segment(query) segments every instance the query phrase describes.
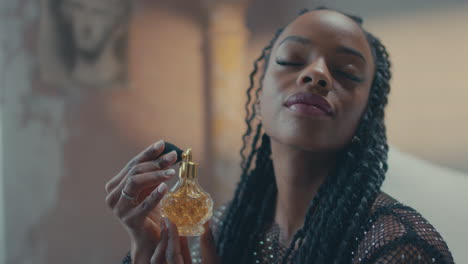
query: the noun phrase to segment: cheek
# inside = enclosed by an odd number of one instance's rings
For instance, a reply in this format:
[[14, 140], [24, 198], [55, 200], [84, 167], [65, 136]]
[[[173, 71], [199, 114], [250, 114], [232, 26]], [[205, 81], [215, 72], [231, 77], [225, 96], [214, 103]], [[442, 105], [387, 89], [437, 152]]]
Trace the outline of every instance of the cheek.
[[336, 131], [339, 133], [343, 133], [345, 138], [350, 139], [354, 134], [358, 126], [362, 116], [366, 108], [367, 103], [369, 94], [369, 90], [364, 87], [360, 87], [360, 89], [357, 89], [351, 93], [341, 96], [341, 107], [340, 111], [341, 113], [339, 122], [341, 128]]
[[260, 97], [260, 109], [262, 117], [266, 123], [268, 119], [274, 118], [278, 113], [278, 107], [281, 103], [277, 92], [273, 91], [273, 87], [269, 86], [270, 87], [263, 87], [262, 94]]
[[266, 133], [270, 135], [274, 135], [276, 130], [278, 129], [276, 125], [282, 123], [280, 119], [281, 110], [282, 102], [281, 103], [282, 98], [279, 93], [280, 87], [279, 85], [270, 79], [267, 79], [265, 76], [260, 97], [260, 111], [262, 123], [264, 129]]
[[297, 73], [288, 72], [283, 70], [279, 70], [277, 65], [273, 64], [269, 65], [268, 69], [265, 75], [263, 83], [263, 88], [266, 90], [278, 91], [285, 90], [291, 87], [295, 87], [296, 83], [295, 84]]
[[279, 72], [269, 71], [265, 74], [262, 85], [262, 92], [260, 97], [262, 113], [264, 115], [276, 115], [280, 109], [283, 103], [283, 101], [287, 95], [287, 91], [288, 87], [291, 87], [290, 81], [286, 80], [285, 76], [281, 76]]

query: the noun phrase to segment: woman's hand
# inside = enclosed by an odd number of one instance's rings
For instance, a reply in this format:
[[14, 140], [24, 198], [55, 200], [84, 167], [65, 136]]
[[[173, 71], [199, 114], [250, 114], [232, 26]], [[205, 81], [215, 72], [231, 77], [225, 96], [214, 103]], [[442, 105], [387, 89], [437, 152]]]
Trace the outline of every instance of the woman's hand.
[[[192, 263], [187, 240], [187, 237], [181, 237], [179, 236], [177, 227], [167, 219], [161, 222], [162, 230], [161, 239], [151, 259], [151, 264], [190, 264]], [[204, 234], [200, 238], [200, 245], [202, 261], [203, 264], [220, 264], [220, 259], [217, 255], [213, 237], [208, 221], [204, 226], [205, 230]]]
[[171, 178], [176, 173], [174, 169], [167, 169], [177, 161], [177, 155], [175, 151], [162, 155], [165, 145], [162, 139], [136, 156], [115, 176], [106, 184], [105, 188], [107, 193], [106, 202], [123, 225], [129, 234], [131, 239], [131, 257], [135, 263], [149, 263], [152, 255], [160, 240], [160, 233], [161, 229], [159, 224], [161, 219], [160, 211], [158, 207], [159, 202], [167, 191], [167, 185], [163, 183]]

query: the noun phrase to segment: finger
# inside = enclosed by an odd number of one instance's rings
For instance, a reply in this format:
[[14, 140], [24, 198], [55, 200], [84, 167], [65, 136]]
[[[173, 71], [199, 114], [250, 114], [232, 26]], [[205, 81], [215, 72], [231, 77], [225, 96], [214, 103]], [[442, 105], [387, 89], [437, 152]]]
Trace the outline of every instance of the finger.
[[167, 170], [163, 170], [150, 172], [139, 175], [133, 176], [128, 178], [124, 187], [123, 190], [126, 194], [133, 197], [137, 197], [143, 189], [153, 186], [159, 185], [159, 184], [168, 180], [173, 177], [177, 172], [173, 169], [169, 169]]
[[121, 181], [128, 172], [135, 164], [135, 159], [133, 159], [129, 161], [120, 172], [116, 174], [113, 178], [106, 183], [105, 188], [106, 193], [109, 194]]
[[150, 146], [140, 153], [127, 163], [127, 165], [115, 176], [106, 184], [105, 189], [107, 193], [110, 193], [122, 180], [128, 172], [133, 166], [137, 164], [152, 159], [149, 157], [154, 157], [153, 159], [157, 158], [164, 150], [165, 145], [163, 140], [159, 140], [159, 141]]
[[[134, 177], [134, 175], [145, 174], [143, 173], [151, 172], [168, 169], [177, 161], [177, 155], [175, 151], [166, 154], [162, 156], [156, 160], [145, 162], [137, 165], [132, 169], [129, 172], [126, 180], [131, 177]], [[150, 188], [155, 184], [147, 186], [146, 190], [146, 194], [143, 198], [147, 196], [154, 189]], [[139, 199], [140, 203], [142, 199]], [[149, 191], [147, 190], [150, 189]]]
[[[142, 162], [142, 164], [136, 165], [128, 172], [117, 187], [110, 193], [106, 199], [106, 202], [110, 208], [114, 208], [115, 205], [119, 199], [121, 195], [122, 190], [129, 181], [133, 181], [131, 179], [136, 175], [154, 170], [156, 166], [155, 164], [150, 165], [148, 162], [144, 166]], [[175, 151], [166, 154], [160, 157], [157, 162], [161, 168], [159, 169], [164, 169], [172, 165], [177, 159], [177, 155]], [[135, 195], [132, 193], [130, 193], [125, 190], [126, 193], [130, 195]]]
[[160, 223], [161, 229], [161, 239], [151, 259], [151, 264], [160, 264], [165, 263], [165, 255], [167, 247], [168, 241], [168, 232], [166, 226], [165, 228], [165, 223], [163, 219], [161, 219], [161, 225]]
[[167, 168], [174, 164], [177, 160], [177, 154], [174, 150], [170, 152], [161, 156], [154, 160], [144, 162], [137, 164], [132, 168], [130, 170], [128, 173], [129, 176], [141, 174], [147, 172], [158, 170], [162, 170]]
[[136, 219], [136, 221], [140, 220], [141, 221], [145, 219], [155, 207], [159, 204], [161, 200], [167, 192], [167, 186], [165, 183], [161, 183], [143, 202], [137, 206], [134, 210], [130, 215]]
[[122, 219], [127, 226], [139, 226], [146, 218], [150, 213], [159, 203], [167, 191], [167, 186], [165, 183], [161, 183], [143, 202], [135, 207], [135, 209], [132, 209], [134, 206], [131, 201], [124, 201], [128, 199], [122, 197], [119, 201], [123, 201], [121, 205], [116, 206], [116, 210], [113, 211], [118, 217]]
[[160, 170], [165, 169], [174, 164], [178, 159], [177, 153], [175, 150], [165, 154], [154, 160], [151, 160], [140, 164], [144, 169], [149, 170]]
[[180, 242], [180, 236], [179, 238], [177, 227], [166, 218], [165, 217], [166, 223], [166, 227], [168, 230], [168, 243], [166, 253], [166, 260], [168, 264], [184, 264], [184, 261], [181, 249]]
[[192, 263], [191, 254], [190, 256], [190, 251], [188, 243], [188, 241], [187, 237], [183, 236], [184, 237], [180, 237], [180, 242], [182, 257], [183, 255], [184, 264], [190, 264]]
[[[122, 199], [122, 190], [129, 196], [139, 198], [140, 193], [144, 190], [158, 185], [162, 182], [166, 181], [173, 177], [177, 172], [173, 169], [154, 171], [128, 177], [125, 183], [122, 188], [119, 187], [113, 190], [111, 194], [110, 193], [106, 199], [106, 202], [110, 208], [115, 208], [116, 206], [120, 206], [121, 201], [124, 205], [134, 205], [134, 202], [127, 199]], [[138, 199], [137, 202], [141, 202], [142, 199]], [[128, 203], [129, 200], [132, 203]], [[123, 207], [128, 208], [127, 206]]]
[[202, 235], [200, 239], [200, 244], [202, 260], [202, 263], [207, 264], [215, 264], [220, 263], [220, 258], [217, 254], [214, 238], [213, 234], [210, 227], [210, 221], [209, 221], [204, 224], [205, 231]]
[[[168, 170], [151, 172], [133, 176], [128, 178], [122, 188], [117, 188], [112, 191], [106, 198], [106, 203], [110, 208], [115, 209], [117, 205], [120, 202], [127, 205], [134, 205], [135, 201], [126, 199], [122, 199], [122, 190], [129, 196], [133, 197], [138, 198], [139, 193], [151, 187], [158, 186], [161, 182], [166, 181], [175, 175], [176, 173], [174, 169], [170, 169]], [[135, 203], [140, 203], [142, 199], [138, 199]], [[146, 193], [146, 196], [153, 190], [152, 188], [151, 191]], [[128, 206], [123, 206], [126, 208]]]

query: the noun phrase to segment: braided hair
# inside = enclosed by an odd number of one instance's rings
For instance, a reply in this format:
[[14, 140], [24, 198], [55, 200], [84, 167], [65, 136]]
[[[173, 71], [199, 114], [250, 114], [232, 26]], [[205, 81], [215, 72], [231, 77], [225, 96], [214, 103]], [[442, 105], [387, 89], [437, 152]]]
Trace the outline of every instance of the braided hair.
[[[387, 157], [388, 149], [384, 119], [384, 112], [390, 87], [389, 82], [391, 78], [389, 57], [386, 49], [376, 37], [362, 29], [370, 45], [376, 68], [367, 104], [352, 141], [339, 153], [337, 165], [331, 172], [310, 203], [305, 217], [304, 226], [296, 232], [281, 263], [349, 263], [363, 232], [360, 232], [369, 214], [371, 207], [379, 192], [387, 170]], [[252, 263], [255, 256], [251, 253], [257, 250], [257, 242], [266, 222], [272, 219], [277, 193], [272, 161], [270, 157], [271, 153], [270, 137], [262, 131], [262, 124], [256, 117], [255, 101], [258, 99], [266, 69], [273, 46], [285, 27], [279, 29], [254, 63], [254, 68], [250, 75], [250, 84], [247, 90], [247, 101], [245, 105], [247, 130], [243, 136], [243, 144], [240, 152], [242, 160], [241, 164], [242, 172], [235, 194], [227, 209], [222, 222], [217, 243], [217, 249], [224, 263]], [[362, 27], [362, 18], [345, 14], [353, 20]], [[309, 12], [328, 8], [321, 7], [311, 10], [301, 10], [299, 16]], [[263, 71], [260, 77], [256, 76], [262, 64]], [[255, 82], [260, 83], [255, 91]]]

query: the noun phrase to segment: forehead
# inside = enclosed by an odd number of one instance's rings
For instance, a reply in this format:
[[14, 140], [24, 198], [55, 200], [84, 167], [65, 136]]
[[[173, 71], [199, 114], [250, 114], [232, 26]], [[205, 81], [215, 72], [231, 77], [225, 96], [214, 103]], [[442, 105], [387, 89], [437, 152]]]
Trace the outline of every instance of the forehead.
[[300, 16], [286, 27], [279, 37], [274, 46], [276, 46], [289, 36], [300, 36], [308, 39], [315, 45], [327, 47], [345, 46], [359, 50], [367, 58], [371, 59], [372, 56], [369, 45], [364, 33], [358, 24], [348, 17], [340, 13], [330, 10], [319, 10], [306, 13]]

